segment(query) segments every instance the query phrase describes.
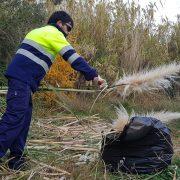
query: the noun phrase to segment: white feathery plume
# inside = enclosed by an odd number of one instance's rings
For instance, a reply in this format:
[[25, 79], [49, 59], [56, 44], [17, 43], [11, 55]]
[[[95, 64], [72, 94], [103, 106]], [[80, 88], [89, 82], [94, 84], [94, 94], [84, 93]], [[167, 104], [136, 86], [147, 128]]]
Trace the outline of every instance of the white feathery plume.
[[174, 78], [180, 71], [180, 64], [173, 62], [173, 63], [166, 65], [164, 65], [148, 71], [144, 71], [132, 74], [133, 75], [128, 75], [124, 74], [123, 77], [116, 82], [111, 90], [116, 90], [122, 97], [126, 97], [127, 96], [133, 92], [138, 92], [140, 93], [146, 91], [150, 91], [162, 89], [167, 89], [165, 88], [171, 87], [171, 81], [175, 81]]
[[172, 112], [166, 111], [162, 111], [160, 112], [153, 112], [149, 114], [145, 115], [148, 117], [152, 117], [162, 121], [164, 123], [168, 123], [172, 121], [173, 120], [180, 119], [180, 112]]
[[121, 105], [121, 107], [116, 109], [117, 115], [118, 116], [117, 120], [114, 121], [112, 125], [112, 128], [117, 132], [122, 132], [125, 126], [126, 125], [127, 125], [129, 121], [129, 117], [128, 113], [125, 108]]
[[129, 121], [131, 118], [136, 116], [136, 117], [140, 116], [138, 117], [150, 117], [155, 118], [163, 122], [164, 123], [168, 123], [172, 121], [173, 120], [180, 119], [180, 112], [169, 112], [167, 111], [153, 112], [145, 114], [138, 114], [134, 113], [134, 110], [129, 116], [126, 110], [122, 105], [120, 108], [117, 108], [117, 113], [118, 117], [117, 120], [113, 122], [112, 127], [115, 131], [119, 133], [120, 132], [122, 132], [125, 126], [126, 125], [130, 122]]

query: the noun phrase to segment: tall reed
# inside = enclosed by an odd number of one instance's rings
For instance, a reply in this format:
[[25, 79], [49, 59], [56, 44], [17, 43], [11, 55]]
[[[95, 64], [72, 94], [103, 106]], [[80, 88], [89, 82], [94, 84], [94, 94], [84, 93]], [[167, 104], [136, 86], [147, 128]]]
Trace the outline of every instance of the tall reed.
[[[86, 56], [88, 61], [97, 67], [102, 74], [109, 80], [113, 80], [119, 71], [120, 76], [124, 72], [136, 72], [146, 67], [163, 64], [176, 59], [179, 59], [179, 54], [177, 53], [177, 49], [170, 52], [170, 42], [177, 44], [178, 40], [179, 25], [173, 25], [167, 20], [163, 20], [160, 25], [155, 23], [154, 14], [157, 9], [155, 4], [149, 4], [146, 8], [142, 9], [140, 5], [136, 5], [134, 2], [130, 3], [124, 3], [123, 0], [107, 1], [103, 0], [99, 1], [91, 0], [79, 0], [74, 1], [70, 0], [71, 1], [64, 1], [60, 7], [71, 13], [75, 21], [75, 28], [73, 32], [77, 37], [78, 49], [80, 49], [81, 54]], [[90, 57], [85, 55], [90, 54]], [[178, 49], [179, 45], [176, 45]], [[172, 59], [172, 54], [174, 55]]]

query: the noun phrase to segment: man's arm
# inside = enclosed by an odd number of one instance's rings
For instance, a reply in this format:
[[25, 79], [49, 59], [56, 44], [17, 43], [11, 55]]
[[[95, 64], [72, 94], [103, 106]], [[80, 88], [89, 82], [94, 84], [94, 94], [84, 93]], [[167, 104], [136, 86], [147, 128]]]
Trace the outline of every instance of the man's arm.
[[65, 61], [69, 62], [72, 68], [82, 73], [87, 81], [93, 80], [93, 81], [97, 82], [97, 83], [100, 87], [101, 88], [107, 85], [106, 81], [99, 76], [95, 68], [91, 67], [82, 56], [79, 55], [75, 50], [69, 43], [63, 35], [62, 33], [58, 32], [58, 35], [57, 33], [55, 37], [54, 34], [50, 37], [51, 39], [51, 45], [55, 51], [61, 55]]
[[106, 80], [102, 79], [98, 74], [95, 68], [91, 67], [85, 60], [82, 56], [78, 55], [72, 46], [69, 45], [69, 46], [64, 47], [60, 52], [60, 54], [63, 58], [64, 60], [68, 61], [71, 65], [72, 68], [82, 73], [87, 81], [92, 80], [97, 83], [100, 87], [101, 88], [103, 88], [108, 85], [107, 84]]
[[63, 58], [64, 60], [68, 61], [71, 65], [72, 68], [82, 73], [87, 81], [92, 80], [96, 77], [98, 77], [98, 73], [97, 73], [96, 69], [92, 68], [85, 60], [83, 57], [76, 53], [75, 49], [70, 45], [69, 46], [65, 46], [59, 53]]

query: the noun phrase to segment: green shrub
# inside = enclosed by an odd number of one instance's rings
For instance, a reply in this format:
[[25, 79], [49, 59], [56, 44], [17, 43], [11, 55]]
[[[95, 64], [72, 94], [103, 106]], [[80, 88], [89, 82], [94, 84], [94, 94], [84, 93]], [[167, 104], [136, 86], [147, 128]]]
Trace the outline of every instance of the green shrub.
[[2, 0], [0, 4], [0, 56], [0, 61], [9, 62], [11, 59], [17, 48], [19, 44], [22, 40], [25, 34], [31, 29], [38, 26], [41, 26], [44, 21], [46, 12], [41, 4], [32, 3], [28, 3], [28, 1], [24, 0]]
[[7, 86], [7, 79], [5, 78], [4, 73], [6, 69], [6, 64], [2, 62], [0, 62], [0, 88], [3, 86]]

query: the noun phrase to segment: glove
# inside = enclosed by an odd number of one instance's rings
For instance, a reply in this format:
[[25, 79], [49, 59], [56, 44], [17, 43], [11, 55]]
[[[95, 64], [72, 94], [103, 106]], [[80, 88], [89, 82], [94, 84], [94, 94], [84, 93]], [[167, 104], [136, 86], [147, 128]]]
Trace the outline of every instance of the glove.
[[102, 89], [106, 87], [107, 85], [108, 87], [106, 80], [101, 78], [99, 75], [93, 79], [94, 82], [99, 85], [100, 89]]

